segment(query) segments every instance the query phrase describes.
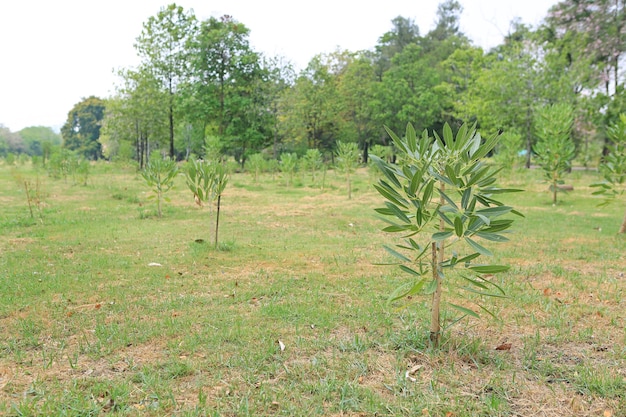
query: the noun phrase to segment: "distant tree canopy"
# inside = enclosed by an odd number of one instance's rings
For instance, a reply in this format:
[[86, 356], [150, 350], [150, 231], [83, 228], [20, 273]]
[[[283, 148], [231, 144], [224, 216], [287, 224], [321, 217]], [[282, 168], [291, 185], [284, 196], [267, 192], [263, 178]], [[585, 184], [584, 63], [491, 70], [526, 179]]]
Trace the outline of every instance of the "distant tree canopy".
[[67, 120], [61, 129], [61, 133], [63, 140], [63, 146], [68, 149], [76, 152], [86, 158], [92, 160], [96, 160], [102, 157], [102, 147], [99, 141], [101, 124], [104, 118], [106, 106], [103, 100], [94, 96], [91, 96], [76, 104], [68, 114]]
[[[412, 19], [399, 16], [390, 21], [390, 28], [369, 51], [340, 50], [314, 56], [303, 70], [295, 71], [291, 63], [280, 57], [268, 57], [254, 50], [249, 41], [250, 30], [230, 14], [199, 21], [192, 12], [172, 3], [147, 20], [135, 45], [141, 64], [136, 68], [121, 69], [116, 94], [105, 102], [92, 96], [75, 105], [62, 131], [64, 146], [92, 159], [100, 158], [102, 143], [107, 159], [122, 154], [136, 159], [142, 167], [153, 150], [180, 159], [204, 155], [209, 147], [223, 153], [244, 164], [248, 156], [263, 151], [277, 159], [282, 152], [303, 154], [312, 147], [331, 159], [338, 142], [357, 142], [364, 162], [368, 160], [368, 149], [377, 145], [389, 145], [383, 126], [401, 132], [409, 121], [418, 130], [440, 131], [446, 123], [454, 127], [470, 121], [487, 135], [501, 130], [523, 139], [529, 167], [536, 142], [535, 110], [561, 102], [573, 107], [574, 121], [571, 134], [578, 154], [586, 161], [599, 160], [601, 147], [606, 153], [612, 147], [605, 130], [626, 110], [626, 92], [623, 67], [626, 48], [626, 0], [563, 0], [550, 9], [543, 23], [535, 29], [515, 19], [502, 43], [488, 52], [476, 46], [462, 33], [459, 23], [463, 8], [458, 0], [442, 0], [437, 10], [433, 29], [424, 34]], [[4, 131], [0, 135], [0, 152], [38, 152], [36, 143]]]

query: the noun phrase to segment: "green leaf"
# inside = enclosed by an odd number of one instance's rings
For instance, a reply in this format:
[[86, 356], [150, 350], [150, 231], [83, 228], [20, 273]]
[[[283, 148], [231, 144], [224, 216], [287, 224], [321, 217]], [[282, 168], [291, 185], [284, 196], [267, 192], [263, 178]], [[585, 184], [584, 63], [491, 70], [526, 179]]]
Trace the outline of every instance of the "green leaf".
[[486, 256], [493, 256], [493, 254], [487, 249], [470, 238], [469, 237], [465, 237], [466, 242], [475, 250], [479, 253]]
[[398, 252], [392, 248], [386, 245], [383, 245], [383, 248], [389, 253], [393, 256], [405, 262], [411, 262], [411, 260], [402, 254]]
[[496, 217], [507, 214], [511, 212], [512, 208], [508, 206], [497, 206], [495, 207], [490, 207], [482, 209], [476, 211], [476, 215], [482, 215], [490, 218], [492, 217]]
[[404, 265], [399, 265], [399, 268], [403, 271], [411, 275], [417, 276], [420, 277], [423, 275], [415, 270]]
[[408, 208], [408, 202], [395, 190], [391, 187], [385, 182], [381, 180], [379, 184], [375, 184], [374, 186], [383, 197], [397, 205], [405, 209]]
[[459, 209], [455, 202], [444, 192], [440, 189], [439, 188], [439, 193], [450, 206], [453, 207], [455, 212], [459, 211]]
[[506, 242], [510, 240], [506, 237], [499, 234], [493, 233], [489, 233], [481, 231], [475, 233], [475, 236], [491, 241], [498, 242]]
[[456, 304], [448, 302], [448, 305], [461, 312], [466, 315], [478, 318], [480, 317], [477, 313], [472, 310]]
[[457, 259], [456, 263], [467, 263], [474, 259], [479, 257], [480, 255], [480, 253], [472, 253], [472, 254], [465, 256], [461, 258]]
[[454, 235], [455, 234], [451, 231], [447, 231], [445, 232], [437, 232], [432, 235], [432, 240], [439, 242], [444, 240]]
[[404, 212], [391, 202], [385, 202], [385, 203], [387, 207], [397, 218], [405, 223], [410, 224], [411, 222], [410, 220]]
[[388, 299], [388, 303], [410, 296], [417, 295], [422, 289], [427, 279], [421, 279], [409, 287], [410, 284], [406, 284], [398, 288], [392, 292]]
[[382, 229], [385, 232], [391, 233], [404, 232], [411, 230], [411, 225], [406, 225], [402, 226], [398, 225], [392, 225], [394, 226], [389, 226]]
[[510, 267], [506, 265], [473, 265], [468, 268], [475, 272], [481, 274], [492, 274], [509, 271]]
[[454, 218], [454, 224], [455, 232], [458, 237], [462, 237], [463, 235], [463, 220], [461, 219], [462, 218], [458, 216]]
[[432, 197], [434, 189], [435, 183], [436, 182], [432, 180], [427, 183], [427, 184], [424, 188], [423, 197], [422, 195], [422, 200], [424, 204], [428, 204], [430, 201]]

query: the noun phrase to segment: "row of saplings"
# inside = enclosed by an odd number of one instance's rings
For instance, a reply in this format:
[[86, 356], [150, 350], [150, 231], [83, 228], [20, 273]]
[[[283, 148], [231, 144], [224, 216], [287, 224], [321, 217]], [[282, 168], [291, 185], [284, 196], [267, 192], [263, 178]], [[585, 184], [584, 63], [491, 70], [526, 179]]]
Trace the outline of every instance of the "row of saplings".
[[[397, 164], [373, 154], [372, 159], [382, 174], [374, 187], [385, 198], [384, 207], [375, 209], [387, 224], [383, 231], [401, 234], [400, 242], [392, 247], [385, 245], [385, 250], [397, 260], [397, 266], [411, 278], [408, 282], [394, 291], [390, 297], [390, 302], [421, 294], [433, 297], [430, 333], [431, 344], [436, 347], [440, 344], [442, 329], [440, 313], [444, 304], [442, 286], [445, 282], [452, 296], [466, 299], [472, 306], [445, 302], [447, 306], [461, 315], [458, 319], [467, 316], [479, 317], [479, 311], [493, 314], [481, 301], [483, 296], [502, 297], [506, 293], [492, 278], [494, 274], [508, 270], [509, 266], [485, 263], [481, 260], [493, 254], [481, 242], [507, 242], [506, 232], [521, 213], [500, 201], [498, 196], [522, 190], [502, 188], [496, 185], [498, 168], [484, 162], [486, 157], [498, 145], [499, 135], [483, 139], [473, 126], [463, 125], [455, 135], [447, 124], [441, 137], [435, 131], [431, 137], [426, 130], [419, 137], [410, 123], [403, 138], [388, 130], [398, 155]], [[215, 241], [217, 247], [220, 198], [229, 177], [221, 164], [198, 161], [191, 161], [184, 172], [187, 184], [199, 205], [217, 200]], [[608, 130], [615, 146], [600, 168], [605, 180], [595, 185], [608, 202], [623, 194], [626, 175], [626, 116]], [[574, 155], [563, 151], [571, 148], [561, 129], [551, 130], [546, 126], [545, 139], [537, 148], [547, 180], [556, 188]], [[160, 202], [165, 192], [170, 188], [177, 173], [176, 162], [165, 159], [152, 159], [143, 172], [143, 176], [153, 189], [158, 201], [158, 211], [161, 216]], [[452, 269], [463, 271], [452, 275]]]
[[[211, 210], [214, 202], [217, 202], [216, 223], [214, 237], [214, 246], [218, 247], [218, 239], [219, 219], [221, 198], [228, 181], [228, 169], [220, 161], [222, 156], [209, 151], [206, 160], [192, 159], [185, 166], [183, 173], [188, 187], [193, 192], [195, 203], [201, 206], [208, 203]], [[162, 158], [160, 154], [155, 153], [141, 173], [144, 179], [154, 193], [148, 197], [157, 199], [157, 216], [162, 217], [162, 202], [167, 199], [164, 195], [174, 186], [174, 180], [179, 173], [179, 168], [176, 162], [168, 158]], [[351, 185], [350, 176], [358, 166], [359, 156], [357, 144], [338, 142], [336, 155], [337, 167], [346, 174], [348, 186], [348, 195], [351, 199]], [[281, 153], [280, 166], [281, 170], [288, 179], [287, 185], [292, 182], [298, 161], [297, 154], [293, 153]], [[306, 168], [314, 174], [323, 167], [323, 161], [321, 153], [316, 149], [312, 149], [302, 158]], [[262, 167], [260, 159], [264, 158], [260, 154], [252, 155], [250, 164], [256, 179]]]

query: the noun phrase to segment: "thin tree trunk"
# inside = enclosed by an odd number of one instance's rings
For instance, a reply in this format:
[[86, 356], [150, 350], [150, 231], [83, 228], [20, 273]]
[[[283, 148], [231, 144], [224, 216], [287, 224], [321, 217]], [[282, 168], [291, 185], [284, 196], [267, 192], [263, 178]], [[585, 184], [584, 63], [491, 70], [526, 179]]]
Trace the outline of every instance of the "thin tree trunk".
[[626, 233], [626, 212], [623, 219], [623, 221], [619, 230], [620, 235], [621, 234]]
[[219, 194], [217, 200], [217, 206], [216, 219], [215, 238], [215, 247], [217, 250], [218, 246], [218, 236], [219, 224], [220, 206], [221, 198], [221, 194]]
[[[433, 294], [432, 303], [430, 338], [431, 343], [434, 348], [438, 348], [440, 344], [441, 334], [440, 313], [442, 290], [442, 277], [440, 273], [440, 265], [443, 261], [444, 255], [444, 241], [440, 241], [439, 243], [433, 242], [431, 247], [432, 255], [432, 270], [433, 278], [436, 283], [436, 289]], [[444, 232], [445, 226], [443, 219], [440, 219], [439, 230]], [[440, 197], [440, 206], [445, 205], [445, 200], [441, 194]], [[441, 183], [441, 191], [445, 191], [445, 184]]]

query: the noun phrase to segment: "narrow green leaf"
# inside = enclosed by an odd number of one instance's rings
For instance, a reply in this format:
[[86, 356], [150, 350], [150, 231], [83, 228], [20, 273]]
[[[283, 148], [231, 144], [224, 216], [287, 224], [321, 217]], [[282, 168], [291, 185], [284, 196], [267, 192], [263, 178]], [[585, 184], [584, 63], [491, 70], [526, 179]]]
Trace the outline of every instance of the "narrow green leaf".
[[462, 237], [463, 235], [463, 221], [460, 216], [456, 216], [454, 219], [454, 224], [455, 232], [458, 237]]
[[479, 257], [480, 255], [480, 253], [472, 253], [472, 254], [465, 256], [461, 258], [457, 259], [457, 263], [467, 263], [474, 259]]
[[374, 186], [379, 193], [388, 200], [403, 208], [408, 208], [408, 202], [403, 198], [392, 188], [388, 186], [388, 184], [381, 180], [381, 185], [375, 184]]
[[390, 202], [385, 202], [385, 203], [387, 207], [397, 218], [405, 223], [410, 224], [411, 222], [409, 218], [407, 216], [402, 210], [392, 203]]
[[423, 275], [415, 270], [404, 265], [399, 265], [400, 269], [409, 274], [412, 275], [420, 277]]
[[491, 241], [498, 242], [506, 242], [510, 240], [506, 237], [499, 234], [493, 233], [489, 233], [480, 231], [475, 233], [475, 236]]
[[392, 248], [386, 245], [383, 245], [383, 248], [389, 253], [393, 256], [405, 262], [411, 262], [411, 260], [402, 254], [398, 252]]
[[454, 233], [451, 231], [448, 231], [444, 232], [438, 232], [433, 234], [431, 239], [437, 242], [442, 241], [452, 236], [453, 236]]
[[470, 269], [477, 273], [482, 274], [492, 274], [509, 271], [510, 267], [506, 265], [474, 265], [469, 267], [469, 269]]
[[474, 311], [462, 306], [452, 303], [448, 302], [448, 305], [461, 312], [466, 315], [473, 316], [471, 317], [479, 318], [480, 316], [475, 312]]
[[487, 249], [470, 238], [469, 237], [465, 237], [466, 242], [475, 250], [479, 253], [486, 256], [493, 256], [493, 254]]

